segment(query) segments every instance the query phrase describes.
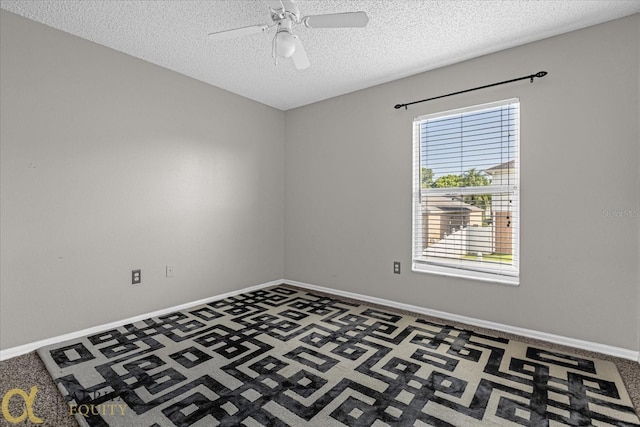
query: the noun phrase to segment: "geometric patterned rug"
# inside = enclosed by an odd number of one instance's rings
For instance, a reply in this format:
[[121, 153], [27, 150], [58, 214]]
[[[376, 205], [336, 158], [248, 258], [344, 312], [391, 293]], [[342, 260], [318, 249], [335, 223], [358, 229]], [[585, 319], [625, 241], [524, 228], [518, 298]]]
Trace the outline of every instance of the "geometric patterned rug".
[[408, 316], [282, 286], [278, 286], [236, 296], [42, 348], [38, 352], [81, 425], [88, 426], [342, 426], [586, 426], [640, 426], [640, 422], [615, 365], [608, 361], [578, 357]]

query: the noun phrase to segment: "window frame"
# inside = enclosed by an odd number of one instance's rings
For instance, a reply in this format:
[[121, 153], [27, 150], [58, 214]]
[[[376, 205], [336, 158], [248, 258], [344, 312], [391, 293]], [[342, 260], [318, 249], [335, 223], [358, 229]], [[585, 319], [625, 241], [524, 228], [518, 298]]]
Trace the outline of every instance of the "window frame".
[[[520, 203], [520, 101], [518, 97], [418, 116], [413, 119], [413, 161], [412, 165], [413, 185], [412, 210], [412, 271], [422, 273], [434, 274], [518, 286], [520, 274], [519, 262], [520, 258], [520, 218], [521, 214]], [[512, 203], [512, 210], [516, 209], [516, 215], [512, 217], [512, 242], [513, 254], [511, 266], [500, 264], [500, 268], [494, 265], [487, 267], [476, 261], [429, 258], [423, 254], [418, 256], [417, 252], [424, 251], [425, 246], [422, 242], [424, 229], [422, 225], [423, 217], [422, 199], [424, 195], [422, 185], [422, 158], [421, 124], [427, 121], [450, 116], [461, 116], [465, 114], [496, 108], [510, 107], [516, 103], [513, 141], [514, 139], [513, 158], [515, 162], [515, 184], [466, 187], [430, 188], [425, 192], [429, 195], [457, 195], [509, 193], [509, 198]], [[428, 258], [423, 260], [417, 258]]]

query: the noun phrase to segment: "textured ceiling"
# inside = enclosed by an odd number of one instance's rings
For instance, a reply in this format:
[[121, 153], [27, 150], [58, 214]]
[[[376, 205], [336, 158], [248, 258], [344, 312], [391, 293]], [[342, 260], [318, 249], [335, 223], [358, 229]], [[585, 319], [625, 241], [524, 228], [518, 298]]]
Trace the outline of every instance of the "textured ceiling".
[[211, 32], [256, 24], [270, 23], [267, 6], [260, 0], [214, 1], [99, 1], [89, 0], [73, 1], [51, 0], [14, 1], [0, 0], [0, 7], [28, 18], [142, 59], [282, 110], [289, 109], [511, 47], [640, 12], [640, 0], [600, 1], [531, 0], [527, 1], [391, 0], [297, 1], [302, 15], [365, 10], [370, 18], [367, 28], [345, 29], [310, 29], [298, 24], [293, 30], [303, 42], [312, 67], [297, 71], [290, 60], [280, 60], [276, 67], [271, 56], [271, 40], [273, 32], [256, 34], [237, 39], [213, 42], [206, 35]]

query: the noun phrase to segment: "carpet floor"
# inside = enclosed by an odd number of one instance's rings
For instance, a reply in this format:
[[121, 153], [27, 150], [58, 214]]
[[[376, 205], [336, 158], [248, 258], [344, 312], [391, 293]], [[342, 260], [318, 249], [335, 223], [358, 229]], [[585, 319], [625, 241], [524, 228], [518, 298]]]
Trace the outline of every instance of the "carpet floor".
[[[63, 394], [59, 396], [34, 353], [0, 363], [3, 396], [7, 389], [39, 387], [32, 411], [48, 425], [62, 426], [73, 425], [72, 412], [82, 426], [204, 426], [227, 425], [267, 426], [502, 425], [591, 425], [640, 426], [634, 407], [640, 399], [640, 364], [450, 322], [285, 286], [279, 286], [222, 300], [41, 349], [39, 354]], [[9, 401], [8, 413], [19, 415], [24, 410], [20, 398]]]

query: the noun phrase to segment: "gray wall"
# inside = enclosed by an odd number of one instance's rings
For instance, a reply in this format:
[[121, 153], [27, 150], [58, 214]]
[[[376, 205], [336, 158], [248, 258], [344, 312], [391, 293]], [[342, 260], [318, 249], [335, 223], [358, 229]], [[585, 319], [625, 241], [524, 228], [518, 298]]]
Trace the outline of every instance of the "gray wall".
[[[11, 347], [246, 287], [283, 277], [284, 113], [128, 56], [2, 11], [0, 15], [0, 128], [1, 182], [0, 349]], [[133, 268], [142, 268], [143, 284], [132, 287], [130, 275]], [[175, 264], [175, 278], [164, 278], [165, 264]]]
[[[640, 196], [639, 109], [640, 17], [633, 16], [483, 57], [286, 112], [285, 179], [285, 277], [291, 279], [491, 321], [635, 350], [639, 350], [639, 224]], [[419, 115], [513, 97], [521, 98], [521, 285], [514, 287], [411, 272], [411, 212], [412, 118]], [[531, 84], [526, 81], [417, 105], [405, 111], [392, 109], [397, 104], [529, 74], [544, 70], [550, 75]], [[403, 262], [403, 274], [391, 274], [394, 259]], [[605, 216], [605, 212], [626, 211], [619, 217]]]

